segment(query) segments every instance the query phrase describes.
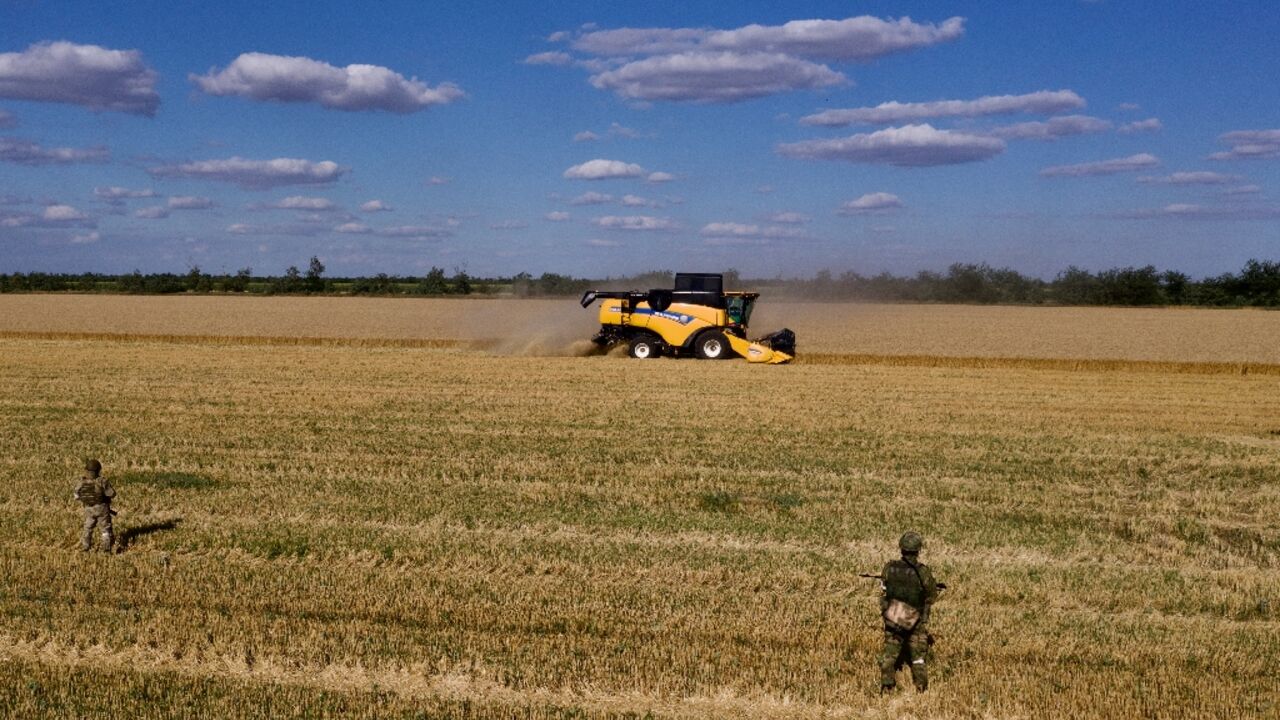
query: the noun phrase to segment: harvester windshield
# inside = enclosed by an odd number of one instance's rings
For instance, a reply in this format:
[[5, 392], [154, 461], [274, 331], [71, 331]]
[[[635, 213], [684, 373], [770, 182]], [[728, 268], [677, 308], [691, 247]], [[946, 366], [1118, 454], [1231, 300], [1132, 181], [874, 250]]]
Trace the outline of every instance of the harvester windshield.
[[754, 298], [739, 296], [730, 296], [726, 298], [726, 313], [730, 324], [739, 325], [745, 327], [749, 325], [750, 316], [753, 309], [754, 302]]

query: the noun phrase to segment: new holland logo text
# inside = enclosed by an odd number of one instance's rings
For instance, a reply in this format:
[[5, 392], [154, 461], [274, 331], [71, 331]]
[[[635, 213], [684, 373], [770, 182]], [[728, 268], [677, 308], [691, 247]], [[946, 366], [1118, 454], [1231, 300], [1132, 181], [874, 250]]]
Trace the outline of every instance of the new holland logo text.
[[653, 315], [682, 324], [688, 324], [692, 319], [692, 317], [688, 315], [665, 312], [654, 312]]

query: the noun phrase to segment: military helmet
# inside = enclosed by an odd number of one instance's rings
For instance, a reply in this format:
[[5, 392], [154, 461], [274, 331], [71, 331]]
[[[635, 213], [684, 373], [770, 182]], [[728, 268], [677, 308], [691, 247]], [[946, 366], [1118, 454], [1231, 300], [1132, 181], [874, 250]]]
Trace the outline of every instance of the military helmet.
[[914, 531], [907, 531], [901, 537], [899, 541], [899, 547], [902, 553], [917, 553], [921, 550], [924, 541], [922, 536], [918, 533]]
[[95, 459], [88, 459], [85, 464], [85, 470], [95, 475], [96, 476], [101, 470], [101, 463]]

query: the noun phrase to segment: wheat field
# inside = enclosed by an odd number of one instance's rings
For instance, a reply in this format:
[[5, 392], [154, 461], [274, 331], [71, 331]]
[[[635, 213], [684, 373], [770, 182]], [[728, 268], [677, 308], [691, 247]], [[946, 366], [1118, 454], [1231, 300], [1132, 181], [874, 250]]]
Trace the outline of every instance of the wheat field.
[[[1243, 363], [1280, 364], [1280, 315], [1273, 311], [1181, 308], [1084, 308], [773, 302], [766, 296], [758, 304], [751, 326], [759, 335], [786, 326], [796, 331], [805, 355], [853, 354], [863, 357], [1021, 358], [1196, 363]], [[410, 298], [60, 295], [12, 295], [0, 295], [0, 334], [86, 334], [217, 338], [295, 338], [411, 342], [444, 341], [479, 343], [506, 353], [555, 354], [576, 339], [588, 338], [598, 328], [596, 307], [583, 310], [572, 299]]]
[[[1274, 372], [1280, 314], [1256, 313], [786, 305], [762, 307], [759, 327], [790, 325], [819, 360], [783, 366], [574, 355], [595, 315], [568, 301], [0, 296], [0, 559], [0, 705], [10, 717], [236, 717], [1211, 718], [1276, 716], [1280, 587], [1280, 375]], [[949, 586], [936, 609], [930, 691], [877, 695], [878, 618], [874, 583], [856, 574], [877, 571], [907, 527], [925, 533], [925, 559]], [[71, 484], [86, 456], [98, 456], [117, 487], [119, 555], [79, 554]], [[882, 332], [819, 336], [822, 327], [860, 327], [869, 311], [898, 319]], [[1020, 328], [1077, 335], [1035, 349]], [[985, 340], [965, 335], [974, 326], [991, 326]], [[1093, 324], [1098, 343], [1078, 340]], [[1216, 350], [1204, 338], [1235, 339]]]

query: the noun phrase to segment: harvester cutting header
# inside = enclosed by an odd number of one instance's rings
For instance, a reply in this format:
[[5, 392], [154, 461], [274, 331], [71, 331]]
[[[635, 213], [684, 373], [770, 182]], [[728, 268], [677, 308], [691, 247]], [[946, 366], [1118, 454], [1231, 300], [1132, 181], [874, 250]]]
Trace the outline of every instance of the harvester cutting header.
[[674, 289], [652, 289], [648, 291], [587, 291], [580, 301], [585, 309], [598, 299], [602, 301], [599, 312], [601, 330], [592, 340], [604, 349], [626, 344], [631, 357], [646, 359], [666, 355], [678, 357], [692, 356], [704, 359], [720, 359], [737, 356], [754, 363], [787, 363], [795, 357], [795, 335], [787, 328], [754, 340], [748, 340], [746, 333], [752, 309], [759, 292], [724, 292], [721, 274], [676, 273]]

